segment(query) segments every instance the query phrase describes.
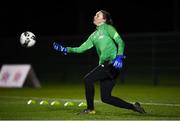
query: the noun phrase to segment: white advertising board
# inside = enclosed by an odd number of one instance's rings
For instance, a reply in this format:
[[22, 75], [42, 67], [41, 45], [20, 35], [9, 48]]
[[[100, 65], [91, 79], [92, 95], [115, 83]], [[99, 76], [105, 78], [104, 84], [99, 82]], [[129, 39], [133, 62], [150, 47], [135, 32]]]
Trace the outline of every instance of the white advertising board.
[[36, 76], [35, 75], [33, 70], [30, 64], [20, 64], [16, 65], [12, 64], [7, 64], [9, 65], [2, 65], [2, 67], [0, 73], [0, 87], [21, 87], [19, 88], [23, 87], [26, 82], [27, 81], [32, 83], [30, 84], [36, 87], [40, 87], [40, 84]]

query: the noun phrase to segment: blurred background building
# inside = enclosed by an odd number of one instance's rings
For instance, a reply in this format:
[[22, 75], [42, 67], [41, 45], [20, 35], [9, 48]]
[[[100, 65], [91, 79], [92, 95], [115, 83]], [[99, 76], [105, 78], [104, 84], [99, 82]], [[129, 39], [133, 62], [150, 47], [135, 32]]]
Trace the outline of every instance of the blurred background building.
[[[95, 49], [92, 49], [82, 54], [69, 54], [65, 56], [54, 51], [51, 44], [55, 41], [60, 43], [65, 46], [78, 46], [85, 41], [90, 34], [94, 31], [95, 27], [92, 22], [95, 14], [98, 10], [103, 9], [110, 12], [116, 28], [122, 37], [126, 45], [125, 51], [126, 59], [124, 63], [124, 67], [118, 79], [120, 83], [126, 84], [131, 83], [146, 84], [150, 84], [154, 85], [163, 84], [173, 85], [180, 84], [180, 74], [179, 76], [180, 68], [180, 46], [179, 1], [175, 0], [160, 1], [150, 0], [146, 1], [140, 0], [133, 1], [133, 0], [120, 1], [114, 0], [109, 1], [107, 0], [89, 0], [85, 1], [44, 1], [42, 2], [26, 1], [19, 3], [17, 1], [13, 3], [5, 2], [0, 5], [0, 67], [4, 64], [25, 64], [27, 63], [32, 65], [41, 83], [68, 82], [73, 82], [77, 83], [81, 82], [82, 77], [98, 64], [98, 58]], [[35, 46], [31, 48], [22, 48], [19, 41], [20, 34], [25, 31], [31, 31], [37, 36], [37, 42]]]

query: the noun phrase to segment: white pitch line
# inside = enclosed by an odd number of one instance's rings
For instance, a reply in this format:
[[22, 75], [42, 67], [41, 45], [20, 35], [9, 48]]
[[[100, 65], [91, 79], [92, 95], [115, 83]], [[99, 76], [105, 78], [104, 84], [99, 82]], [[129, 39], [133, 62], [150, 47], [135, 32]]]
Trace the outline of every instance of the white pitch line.
[[[84, 99], [71, 99], [57, 98], [50, 98], [36, 97], [28, 97], [14, 96], [0, 96], [0, 98], [4, 98], [17, 99], [31, 99], [46, 100], [57, 100], [66, 101], [81, 102], [86, 100]], [[166, 103], [155, 103], [151, 102], [153, 103], [143, 102], [139, 102], [143, 105], [147, 105], [162, 106], [169, 106], [176, 107], [180, 107], [180, 104]], [[94, 100], [94, 102], [98, 103], [102, 103], [101, 102], [100, 100]], [[135, 103], [133, 102], [132, 102], [130, 103]]]
[[140, 104], [148, 105], [152, 105], [163, 106], [167, 106], [180, 107], [180, 104], [176, 104], [164, 103], [143, 103], [143, 102]]

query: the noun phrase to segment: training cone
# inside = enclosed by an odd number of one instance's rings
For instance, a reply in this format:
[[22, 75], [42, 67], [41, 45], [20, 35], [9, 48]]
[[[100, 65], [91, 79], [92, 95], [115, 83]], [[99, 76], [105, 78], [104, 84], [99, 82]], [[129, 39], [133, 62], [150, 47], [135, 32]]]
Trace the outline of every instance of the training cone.
[[68, 102], [70, 101], [64, 103], [64, 105], [65, 107], [70, 106], [74, 106], [74, 103], [72, 102]]
[[60, 106], [60, 102], [58, 101], [53, 101], [49, 104], [52, 106]]
[[88, 105], [84, 102], [80, 102], [78, 105], [79, 107], [83, 107]]
[[27, 103], [28, 105], [32, 104], [36, 104], [36, 101], [34, 100], [28, 100]]
[[42, 105], [49, 105], [49, 102], [45, 100], [42, 100], [42, 102], [41, 100], [39, 104]]

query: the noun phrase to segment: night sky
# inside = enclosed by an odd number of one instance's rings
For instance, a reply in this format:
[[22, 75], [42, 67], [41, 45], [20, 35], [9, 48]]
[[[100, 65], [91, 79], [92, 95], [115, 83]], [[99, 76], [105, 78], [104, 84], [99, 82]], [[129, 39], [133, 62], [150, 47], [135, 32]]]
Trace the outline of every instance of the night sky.
[[179, 31], [179, 14], [178, 10], [179, 8], [179, 4], [178, 0], [157, 1], [153, 0], [129, 0], [123, 1], [111, 0], [95, 0], [87, 1], [82, 2], [78, 1], [56, 1], [46, 2], [24, 1], [24, 3], [16, 2], [10, 4], [8, 3], [1, 3], [0, 10], [1, 19], [0, 26], [0, 33], [1, 37], [7, 37], [16, 36], [23, 31], [27, 30], [32, 31], [37, 34], [41, 36], [62, 35], [77, 35], [90, 33], [94, 30], [94, 26], [92, 22], [93, 17], [98, 10], [103, 9], [111, 13], [112, 18], [115, 26], [119, 32], [124, 33], [149, 32], [160, 32]]

